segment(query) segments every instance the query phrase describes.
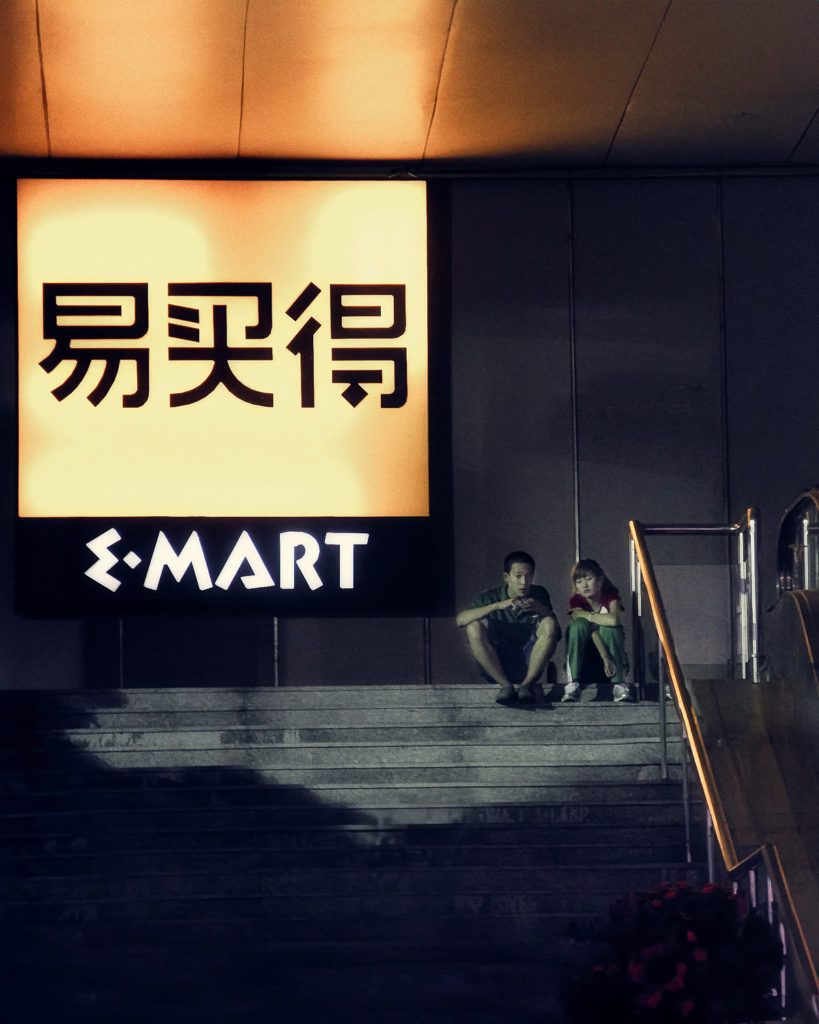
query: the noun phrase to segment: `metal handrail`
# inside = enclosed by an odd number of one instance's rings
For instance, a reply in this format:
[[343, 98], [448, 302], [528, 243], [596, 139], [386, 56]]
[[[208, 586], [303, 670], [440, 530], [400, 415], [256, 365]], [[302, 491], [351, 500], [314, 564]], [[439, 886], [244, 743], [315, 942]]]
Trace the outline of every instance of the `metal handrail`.
[[[819, 977], [793, 902], [777, 848], [766, 844], [761, 846], [748, 857], [739, 860], [699, 724], [687, 688], [645, 538], [648, 532], [698, 532], [719, 533], [736, 532], [743, 524], [732, 527], [647, 527], [636, 521], [629, 524], [634, 562], [632, 575], [633, 593], [640, 593], [640, 577], [645, 588], [685, 735], [701, 784], [709, 816], [729, 877], [735, 880], [748, 874], [756, 864], [764, 863], [790, 943], [790, 952], [798, 987], [810, 1020], [819, 1023]], [[749, 583], [753, 595], [757, 596], [758, 576], [755, 565], [758, 555], [756, 548], [756, 529], [754, 527], [752, 549], [754, 566]], [[750, 645], [756, 656], [757, 673], [759, 649], [758, 634]], [[642, 612], [640, 596], [633, 600], [633, 610]], [[664, 695], [660, 689], [661, 722], [664, 718]], [[751, 615], [751, 620], [758, 631], [758, 615]], [[748, 510], [746, 521], [750, 523], [752, 510]]]
[[819, 532], [819, 528], [811, 522], [811, 513], [814, 517], [819, 516], [819, 488], [812, 487], [801, 494], [784, 514], [779, 524], [777, 554], [777, 593], [781, 596], [783, 592], [795, 589], [808, 589], [812, 582], [810, 560], [810, 536]]
[[[721, 851], [727, 865], [738, 861], [724, 811], [717, 792], [710, 763], [697, 719], [692, 706], [671, 632], [664, 604], [657, 585], [653, 564], [645, 542], [646, 529], [640, 522], [632, 520], [629, 525], [635, 555], [664, 655], [677, 705], [694, 762], [699, 776], [702, 781], [705, 798]], [[664, 695], [661, 691], [658, 702], [664, 714]]]
[[738, 554], [737, 561], [741, 574], [742, 597], [747, 596], [747, 601], [742, 601], [742, 639], [744, 656], [742, 667], [742, 677], [747, 679], [749, 672], [752, 680], [758, 683], [760, 676], [759, 574], [759, 514], [755, 508], [748, 508], [742, 520], [731, 525], [697, 524], [643, 524], [633, 520], [630, 524], [632, 539], [632, 593], [639, 592], [639, 579], [634, 558], [633, 527], [638, 527], [642, 535], [698, 535], [723, 536], [738, 535]]
[[768, 890], [765, 911], [770, 924], [778, 927], [785, 957], [782, 980], [780, 986], [780, 1009], [785, 1012], [790, 1002], [788, 988], [789, 982], [785, 969], [789, 964], [792, 968], [797, 990], [802, 997], [804, 1013], [813, 1021], [819, 1021], [819, 979], [795, 908], [777, 847], [771, 844], [762, 844], [759, 848], [727, 870], [735, 891], [739, 889], [738, 879], [749, 879], [752, 898], [756, 908], [755, 877], [757, 869], [761, 867], [764, 871]]

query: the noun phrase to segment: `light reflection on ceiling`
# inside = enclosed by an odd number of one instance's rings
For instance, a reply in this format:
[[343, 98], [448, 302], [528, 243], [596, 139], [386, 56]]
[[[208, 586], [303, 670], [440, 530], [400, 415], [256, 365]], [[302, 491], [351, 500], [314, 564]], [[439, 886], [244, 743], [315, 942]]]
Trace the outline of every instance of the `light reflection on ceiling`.
[[819, 2], [810, 0], [174, 0], [0, 0], [0, 156], [31, 158], [235, 159], [384, 162], [414, 170], [671, 167], [806, 167], [819, 164]]

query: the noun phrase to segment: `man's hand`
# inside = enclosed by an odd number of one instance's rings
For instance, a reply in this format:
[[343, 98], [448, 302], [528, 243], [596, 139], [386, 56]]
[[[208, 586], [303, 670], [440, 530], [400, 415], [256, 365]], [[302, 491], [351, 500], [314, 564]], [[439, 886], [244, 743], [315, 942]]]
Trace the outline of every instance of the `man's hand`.
[[541, 619], [551, 614], [550, 609], [547, 609], [539, 600], [531, 598], [520, 598], [514, 599], [511, 606], [517, 610], [537, 615]]

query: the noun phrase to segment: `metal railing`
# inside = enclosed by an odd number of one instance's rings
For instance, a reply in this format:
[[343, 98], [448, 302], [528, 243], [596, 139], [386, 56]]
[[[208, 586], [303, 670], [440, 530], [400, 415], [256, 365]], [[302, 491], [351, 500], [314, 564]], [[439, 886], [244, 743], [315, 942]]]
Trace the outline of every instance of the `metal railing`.
[[[738, 574], [735, 632], [739, 643], [733, 646], [738, 655], [734, 668], [739, 677], [758, 682], [760, 670], [759, 591], [759, 517], [756, 509], [748, 508], [742, 521], [729, 525], [678, 524], [643, 524], [635, 520], [630, 522], [630, 552], [632, 666], [635, 684], [642, 699], [646, 694], [646, 648], [643, 624], [643, 585], [650, 592], [643, 565], [651, 565], [651, 586], [659, 602], [659, 592], [646, 541], [648, 535], [679, 536], [723, 536], [736, 538], [736, 556], [733, 562]], [[663, 778], [668, 778], [667, 721], [665, 700], [658, 699], [661, 764]], [[662, 698], [666, 690], [665, 675], [668, 669], [668, 648], [658, 630], [658, 694]], [[688, 805], [686, 792], [686, 816]]]
[[[735, 890], [747, 893], [751, 906], [764, 912], [779, 934], [783, 945], [784, 963], [778, 996], [783, 1015], [798, 1011], [799, 1020], [819, 1023], [819, 978], [791, 896], [776, 846], [763, 845], [742, 861], [738, 857], [697, 716], [693, 708], [646, 541], [647, 534], [736, 534], [739, 538], [737, 559], [740, 564], [740, 633], [747, 639], [740, 645], [742, 676], [758, 683], [760, 654], [758, 599], [758, 517], [753, 509], [749, 509], [743, 522], [728, 527], [644, 525], [634, 520], [630, 524], [633, 636], [636, 653], [635, 664], [642, 667], [642, 591], [645, 590], [671, 690], [683, 729], [683, 751], [689, 751], [699, 777], [708, 812], [709, 880], [714, 881], [715, 871], [709, 845], [713, 829], [727, 871]], [[661, 743], [664, 775], [667, 779], [666, 714], [663, 671], [658, 672]], [[686, 808], [686, 848], [690, 860], [690, 820], [687, 766], [683, 762], [683, 791]]]
[[793, 905], [787, 882], [776, 847], [764, 843], [756, 851], [729, 870], [733, 891], [745, 897], [750, 911], [763, 916], [781, 943], [783, 955], [776, 998], [781, 1018], [785, 1020], [798, 1013], [801, 1020], [819, 1021], [819, 990], [813, 962], [807, 952], [808, 947]]
[[[736, 556], [732, 561], [738, 572], [737, 618], [736, 629], [739, 645], [739, 656], [734, 670], [739, 677], [758, 681], [760, 670], [759, 589], [759, 514], [754, 508], [748, 508], [742, 520], [732, 525], [676, 524], [643, 524], [637, 521], [630, 522], [630, 569], [632, 592], [632, 642], [639, 644], [641, 633], [641, 616], [640, 560], [637, 556], [637, 536], [641, 539], [643, 549], [647, 535], [682, 536], [723, 536], [736, 538]], [[635, 650], [635, 673], [643, 673], [643, 653], [638, 646]], [[644, 677], [634, 678], [639, 688], [644, 689]]]
[[777, 560], [777, 591], [780, 596], [783, 592], [802, 589], [819, 589], [819, 516], [819, 488], [813, 488], [801, 494], [785, 514], [779, 526]]

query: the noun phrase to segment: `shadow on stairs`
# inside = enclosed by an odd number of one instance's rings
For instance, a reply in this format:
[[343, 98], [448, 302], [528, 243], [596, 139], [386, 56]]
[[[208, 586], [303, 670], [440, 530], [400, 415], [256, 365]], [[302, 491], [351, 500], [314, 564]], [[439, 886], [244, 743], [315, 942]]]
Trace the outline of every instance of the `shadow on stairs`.
[[673, 744], [671, 779], [660, 779], [655, 705], [586, 704], [508, 709], [495, 706], [487, 686], [350, 687], [0, 693], [2, 718], [3, 946], [2, 984], [9, 1023], [278, 1022], [340, 1024], [368, 1017], [382, 1024], [546, 1024], [559, 1021], [559, 965], [584, 953], [568, 936], [603, 924], [610, 904], [629, 891], [672, 880], [696, 881], [701, 865], [686, 863], [678, 743]]

